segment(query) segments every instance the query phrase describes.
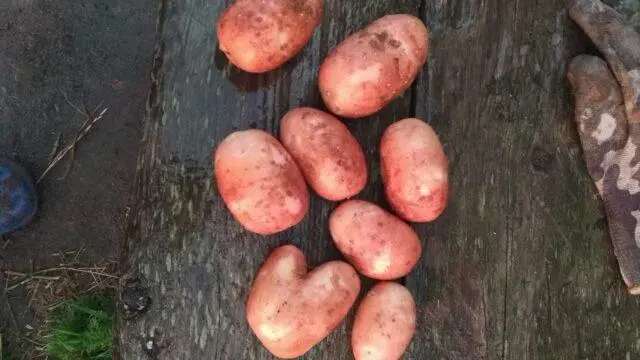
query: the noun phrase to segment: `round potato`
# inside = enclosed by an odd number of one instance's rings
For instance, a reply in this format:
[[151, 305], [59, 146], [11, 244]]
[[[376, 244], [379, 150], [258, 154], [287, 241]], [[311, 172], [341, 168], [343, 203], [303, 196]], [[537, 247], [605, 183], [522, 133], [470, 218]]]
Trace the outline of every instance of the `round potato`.
[[414, 81], [419, 71], [427, 61], [429, 43], [427, 27], [419, 18], [404, 14], [386, 15], [375, 21], [365, 28], [348, 37], [334, 49], [330, 53], [321, 66], [318, 81], [321, 95], [327, 107], [332, 113], [349, 118], [359, 118], [374, 114], [403, 93]]
[[343, 203], [332, 212], [329, 219], [329, 229], [336, 246], [353, 266], [361, 273], [373, 279], [386, 280], [395, 279], [407, 275], [418, 261], [422, 250], [419, 238], [415, 231], [407, 224], [399, 218], [372, 203], [360, 200], [350, 200]]
[[364, 188], [367, 180], [367, 168], [363, 151], [357, 141], [343, 123], [333, 116], [325, 112], [311, 108], [298, 108], [290, 111], [281, 119], [280, 130], [280, 139], [282, 143], [300, 167], [309, 185], [320, 196], [328, 200], [337, 201], [354, 196]]
[[246, 130], [232, 133], [218, 145], [214, 157], [214, 173], [218, 189], [226, 205], [233, 215], [247, 230], [262, 235], [267, 235], [282, 231], [299, 223], [307, 213], [309, 205], [309, 192], [301, 171], [291, 156], [276, 138], [262, 130]]
[[322, 17], [324, 5], [323, 0], [237, 0], [224, 11], [217, 24], [217, 34], [219, 42], [219, 47], [226, 55], [230, 62], [239, 68], [252, 73], [263, 73], [277, 68], [298, 54], [309, 41]]
[[445, 209], [449, 195], [448, 160], [437, 136], [433, 129], [425, 122], [419, 119], [409, 118], [397, 122], [388, 127], [382, 137], [380, 149], [381, 175], [387, 197], [395, 212], [401, 217], [410, 222], [427, 222], [432, 221], [439, 217]]
[[299, 249], [291, 245], [286, 245], [275, 250], [268, 258], [261, 268], [254, 282], [248, 299], [246, 312], [249, 325], [263, 345], [276, 357], [289, 359], [301, 356], [329, 335], [342, 321], [353, 305], [360, 291], [360, 280], [358, 275], [350, 265], [344, 262], [334, 261], [323, 264], [308, 273], [305, 257]]
[[416, 327], [416, 306], [412, 294], [403, 286], [393, 282], [381, 282], [372, 287], [363, 300], [358, 309], [354, 323], [352, 334], [352, 348], [356, 360], [399, 360], [410, 343], [414, 335]]

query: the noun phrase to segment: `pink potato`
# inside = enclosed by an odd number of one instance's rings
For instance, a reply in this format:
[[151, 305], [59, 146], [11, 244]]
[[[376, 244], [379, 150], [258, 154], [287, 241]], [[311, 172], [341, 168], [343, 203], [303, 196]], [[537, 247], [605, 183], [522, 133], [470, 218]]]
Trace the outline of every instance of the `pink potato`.
[[329, 229], [336, 246], [354, 267], [361, 273], [373, 279], [386, 280], [399, 278], [408, 274], [418, 261], [422, 250], [419, 238], [415, 231], [401, 219], [372, 203], [360, 200], [350, 200], [343, 203], [332, 212], [329, 219]]
[[380, 18], [361, 30], [351, 35], [331, 51], [321, 66], [318, 79], [320, 92], [326, 106], [334, 114], [350, 118], [359, 118], [374, 114], [403, 93], [414, 81], [417, 75], [426, 62], [429, 48], [428, 30], [424, 23], [417, 17], [405, 14], [394, 14]]
[[291, 156], [276, 138], [262, 130], [246, 130], [232, 133], [219, 144], [214, 154], [214, 174], [221, 197], [235, 218], [249, 231], [262, 235], [268, 235], [282, 231], [299, 223], [307, 213], [309, 205], [309, 192], [301, 171]]
[[340, 120], [325, 112], [308, 107], [294, 109], [288, 112], [281, 121], [280, 140], [300, 167], [309, 185], [323, 198], [334, 201], [342, 200], [353, 196], [360, 192], [365, 186], [367, 179], [367, 167], [362, 149], [347, 127]]
[[216, 27], [219, 43], [219, 47], [226, 55], [230, 62], [239, 68], [252, 73], [263, 73], [277, 68], [298, 54], [309, 41], [322, 17], [324, 6], [323, 0], [237, 0], [224, 11], [219, 20]]
[[276, 357], [289, 359], [301, 356], [328, 336], [341, 323], [352, 307], [360, 291], [360, 280], [358, 275], [350, 265], [344, 262], [336, 261], [326, 262], [307, 274], [307, 264], [303, 253], [295, 246], [287, 245], [276, 249], [267, 259], [261, 268], [253, 284], [247, 303], [246, 312], [249, 325], [263, 345]]
[[412, 222], [427, 222], [432, 221], [439, 217], [445, 209], [448, 201], [449, 194], [448, 161], [437, 135], [427, 123], [419, 119], [409, 118], [397, 122], [388, 127], [385, 131], [382, 138], [380, 148], [381, 174], [387, 198], [396, 213], [405, 220]]
[[394, 282], [381, 282], [372, 287], [359, 306], [352, 331], [352, 349], [356, 360], [397, 360], [401, 358], [413, 338], [416, 327], [416, 306], [412, 294], [403, 286]]

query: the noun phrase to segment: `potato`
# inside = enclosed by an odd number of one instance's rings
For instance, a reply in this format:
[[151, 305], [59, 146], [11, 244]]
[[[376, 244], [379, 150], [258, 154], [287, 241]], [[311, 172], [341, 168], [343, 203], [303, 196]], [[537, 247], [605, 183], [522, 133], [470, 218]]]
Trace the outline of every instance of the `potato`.
[[356, 360], [395, 360], [400, 359], [410, 343], [414, 335], [416, 327], [416, 305], [410, 292], [403, 286], [393, 282], [380, 282], [371, 288], [359, 306], [352, 331], [352, 349]]
[[381, 175], [385, 188], [386, 195], [395, 212], [401, 217], [410, 222], [426, 222], [433, 221], [441, 215], [447, 205], [449, 194], [448, 160], [437, 136], [433, 129], [424, 121], [414, 118], [409, 118], [397, 122], [388, 127], [383, 134], [380, 147]]
[[329, 219], [329, 229], [336, 246], [353, 266], [361, 273], [373, 279], [386, 280], [395, 279], [407, 275], [418, 261], [422, 250], [419, 238], [415, 231], [407, 224], [399, 218], [376, 205], [362, 200], [350, 200], [343, 203], [332, 212]]
[[248, 72], [255, 73], [263, 73], [277, 68], [298, 54], [309, 41], [322, 17], [324, 5], [323, 0], [237, 0], [224, 11], [217, 24], [217, 34], [219, 42], [219, 48], [224, 52], [231, 63]]
[[386, 15], [370, 24], [370, 25], [350, 36], [332, 50], [321, 66], [318, 81], [321, 95], [327, 107], [332, 113], [349, 118], [358, 118], [374, 114], [403, 93], [414, 81], [419, 71], [427, 61], [429, 42], [427, 28], [421, 20], [413, 16], [404, 14]]
[[349, 264], [339, 261], [326, 262], [307, 274], [307, 264], [304, 256], [299, 249], [290, 244], [276, 249], [267, 259], [261, 268], [254, 282], [248, 298], [246, 312], [249, 325], [263, 345], [276, 357], [289, 359], [301, 356], [329, 335], [342, 321], [353, 305], [359, 293], [361, 287], [359, 276]]
[[220, 194], [226, 205], [233, 215], [247, 230], [262, 235], [267, 235], [282, 231], [299, 223], [307, 213], [309, 205], [309, 192], [301, 171], [291, 156], [276, 138], [262, 130], [246, 130], [232, 133], [218, 145], [214, 157], [214, 174]]
[[362, 149], [347, 127], [340, 120], [325, 112], [311, 108], [298, 108], [290, 111], [281, 119], [280, 130], [280, 139], [282, 143], [300, 167], [309, 185], [315, 190], [318, 195], [328, 200], [335, 201], [341, 200], [354, 196], [364, 188], [367, 180], [367, 167]]

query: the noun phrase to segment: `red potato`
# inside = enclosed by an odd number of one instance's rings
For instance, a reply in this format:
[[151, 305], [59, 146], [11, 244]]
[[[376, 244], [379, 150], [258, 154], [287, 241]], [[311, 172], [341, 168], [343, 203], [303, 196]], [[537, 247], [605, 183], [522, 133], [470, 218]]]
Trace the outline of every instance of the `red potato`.
[[309, 192], [301, 171], [291, 156], [276, 138], [262, 130], [247, 130], [232, 133], [218, 145], [214, 157], [214, 174], [220, 194], [226, 205], [233, 215], [247, 230], [262, 235], [267, 235], [279, 232], [294, 226], [303, 219], [309, 209]]
[[367, 167], [362, 149], [347, 127], [340, 120], [325, 112], [311, 108], [298, 108], [290, 111], [281, 119], [280, 138], [282, 143], [300, 167], [309, 185], [322, 197], [328, 200], [337, 201], [354, 196], [364, 188], [367, 180]]
[[409, 273], [419, 260], [422, 250], [419, 238], [415, 231], [401, 219], [372, 203], [359, 200], [350, 200], [343, 203], [332, 212], [329, 219], [329, 229], [336, 246], [356, 269], [361, 273], [373, 279], [386, 280], [399, 278]]
[[350, 265], [344, 262], [334, 261], [326, 263], [307, 273], [307, 264], [303, 254], [296, 246], [286, 245], [275, 250], [267, 259], [261, 268], [254, 282], [248, 299], [246, 312], [249, 325], [264, 346], [276, 357], [289, 359], [301, 356], [329, 335], [339, 325], [350, 310], [359, 294], [361, 284], [358, 275]]
[[263, 73], [277, 68], [298, 54], [309, 41], [322, 17], [324, 6], [323, 0], [237, 0], [224, 11], [217, 24], [217, 33], [220, 49], [224, 52], [231, 63], [248, 72], [255, 73]]
[[349, 118], [359, 118], [374, 114], [403, 93], [414, 81], [419, 71], [426, 62], [429, 48], [428, 29], [419, 18], [404, 13], [385, 16], [373, 22], [365, 28], [348, 37], [334, 49], [330, 53], [321, 66], [318, 81], [321, 95], [327, 107], [332, 113]]
[[419, 119], [409, 118], [397, 122], [388, 127], [383, 134], [380, 147], [381, 175], [387, 198], [396, 213], [407, 221], [416, 222], [427, 222], [432, 221], [439, 217], [445, 209], [448, 201], [449, 194], [448, 161], [440, 142], [434, 130], [425, 122]]
[[412, 294], [402, 285], [392, 282], [381, 282], [372, 287], [359, 306], [352, 331], [352, 349], [356, 360], [395, 360], [400, 359], [410, 343], [414, 335], [416, 327], [416, 306]]

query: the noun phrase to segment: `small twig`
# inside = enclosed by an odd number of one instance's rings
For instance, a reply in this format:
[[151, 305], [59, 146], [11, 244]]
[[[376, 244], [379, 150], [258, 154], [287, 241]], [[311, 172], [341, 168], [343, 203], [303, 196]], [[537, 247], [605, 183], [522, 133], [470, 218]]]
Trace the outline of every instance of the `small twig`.
[[9, 287], [5, 290], [5, 292], [9, 292], [31, 281], [31, 277], [28, 277], [13, 285]]
[[62, 133], [59, 133], [54, 144], [51, 152], [48, 158], [48, 162], [50, 163], [58, 152], [60, 144], [62, 137]]
[[19, 272], [11, 271], [5, 271], [4, 273], [7, 275], [11, 276], [20, 277], [30, 277], [34, 279], [40, 280], [44, 280], [53, 281], [59, 280], [60, 276], [45, 276], [33, 275]]
[[22, 337], [27, 341], [37, 346], [41, 347], [45, 346], [43, 344], [39, 343], [34, 340], [33, 340], [26, 336]]
[[66, 92], [62, 92], [66, 102], [79, 113], [82, 115], [86, 116], [84, 117], [89, 117], [89, 114], [81, 109], [75, 105], [69, 100], [67, 95]]
[[71, 153], [71, 157], [70, 164], [63, 178], [67, 176], [73, 166], [75, 158], [75, 152], [77, 143], [80, 139], [79, 137], [83, 129], [88, 128], [91, 117], [86, 114], [96, 114], [99, 108], [102, 106], [103, 102], [99, 102], [101, 103], [97, 106], [91, 112], [84, 104], [84, 111], [80, 112], [82, 114], [86, 117], [85, 121], [78, 132], [76, 134], [72, 143], [73, 147]]
[[118, 276], [113, 275], [104, 273], [102, 272], [93, 271], [92, 269], [72, 268], [60, 268], [58, 269], [65, 270], [75, 272], [87, 273], [88, 274], [96, 275], [109, 278], [118, 279]]
[[[52, 268], [36, 271], [30, 274], [19, 273], [17, 272], [11, 272], [17, 274], [23, 274], [17, 276], [27, 276], [33, 279], [37, 275], [45, 274], [58, 271], [67, 271], [84, 273], [101, 276], [101, 277], [105, 277], [117, 279], [118, 277], [114, 275], [109, 274], [99, 271], [95, 271], [98, 269], [102, 269], [103, 272], [105, 268], [100, 268], [96, 267], [92, 268], [83, 268], [61, 267]], [[5, 271], [6, 274], [9, 271]]]
[[[108, 110], [107, 108], [104, 108], [95, 116], [89, 121], [85, 122], [86, 126], [84, 124], [72, 143], [63, 148], [54, 158], [39, 178], [36, 183], [39, 183], [69, 152], [74, 150], [78, 142], [86, 136], [97, 122], [100, 121]], [[76, 110], [82, 113], [82, 111], [76, 108]], [[89, 116], [86, 117], [90, 118]]]
[[59, 301], [53, 304], [48, 306], [47, 309], [48, 311], [52, 311], [59, 307], [60, 306], [66, 302], [64, 301]]
[[73, 262], [75, 263], [79, 261], [79, 258], [81, 254], [84, 250], [85, 246], [84, 242], [80, 247], [75, 253], [75, 256]]
[[27, 306], [27, 309], [31, 308], [31, 306], [34, 300], [36, 295], [37, 295], [40, 284], [40, 282], [39, 280], [36, 284], [35, 289], [34, 289]]
[[88, 125], [91, 119], [90, 117], [87, 117], [85, 121], [81, 127], [76, 133], [72, 142], [71, 143], [71, 148], [70, 152], [71, 152], [69, 163], [69, 164], [64, 174], [58, 179], [60, 180], [65, 179], [71, 171], [73, 167], [75, 160], [76, 151], [78, 140], [79, 142], [79, 137], [81, 133]]

